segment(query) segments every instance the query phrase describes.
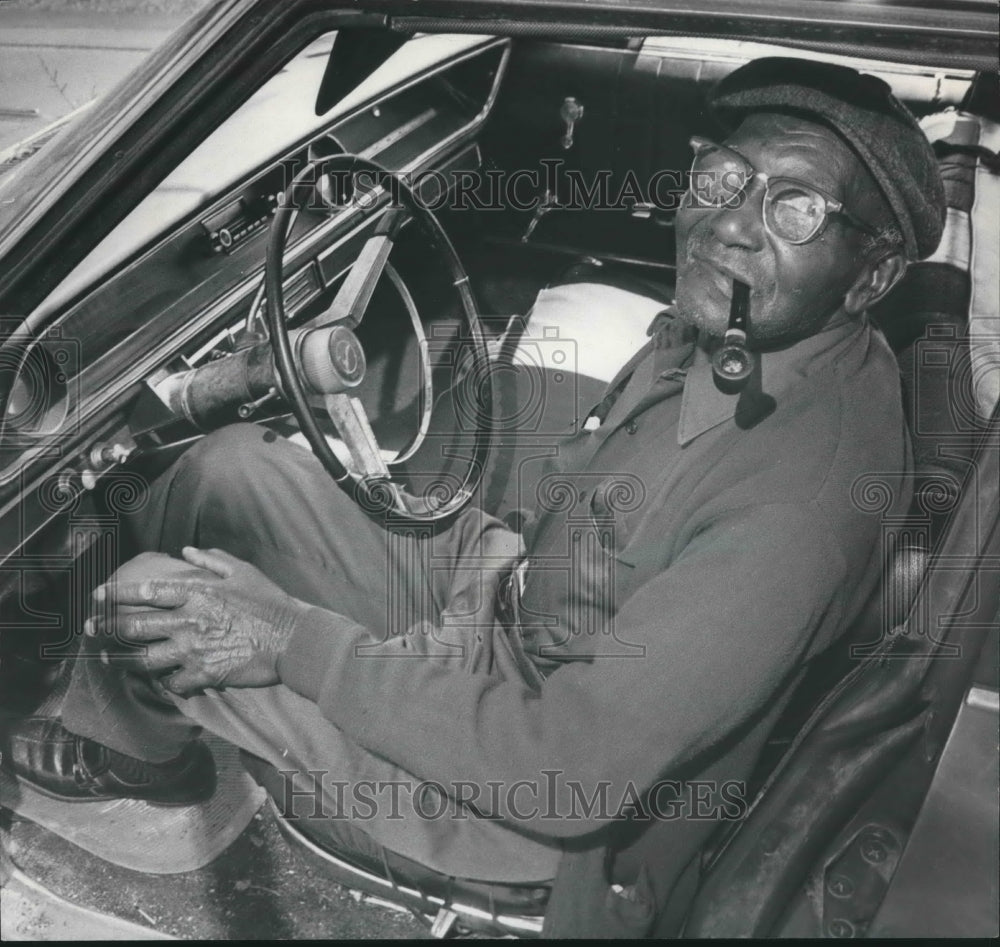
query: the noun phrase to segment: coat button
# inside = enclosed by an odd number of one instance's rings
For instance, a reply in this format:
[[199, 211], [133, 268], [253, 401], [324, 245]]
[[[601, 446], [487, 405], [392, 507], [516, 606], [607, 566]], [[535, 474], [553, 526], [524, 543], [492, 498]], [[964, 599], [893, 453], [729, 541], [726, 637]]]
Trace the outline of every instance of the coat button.
[[638, 425], [635, 419], [630, 419], [625, 425], [625, 429], [628, 434], [633, 435], [638, 431]]

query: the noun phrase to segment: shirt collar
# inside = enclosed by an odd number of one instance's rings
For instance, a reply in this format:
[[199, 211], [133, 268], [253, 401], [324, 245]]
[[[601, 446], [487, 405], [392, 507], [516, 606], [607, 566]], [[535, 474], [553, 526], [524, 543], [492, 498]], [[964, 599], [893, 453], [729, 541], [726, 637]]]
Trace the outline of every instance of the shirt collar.
[[847, 322], [824, 330], [783, 349], [759, 353], [759, 379], [752, 379], [741, 394], [725, 394], [716, 387], [712, 373], [711, 358], [707, 350], [707, 338], [700, 337], [685, 376], [680, 417], [677, 432], [678, 444], [683, 447], [708, 431], [735, 417], [742, 428], [752, 427], [773, 411], [779, 398], [797, 381], [807, 376], [819, 363], [828, 362], [847, 344], [870, 331], [867, 319], [856, 322]]

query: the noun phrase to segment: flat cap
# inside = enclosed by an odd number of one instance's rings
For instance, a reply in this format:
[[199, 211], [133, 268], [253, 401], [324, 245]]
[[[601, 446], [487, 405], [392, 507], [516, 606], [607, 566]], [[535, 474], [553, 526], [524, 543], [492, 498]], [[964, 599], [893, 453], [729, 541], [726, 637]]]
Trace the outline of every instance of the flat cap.
[[886, 81], [841, 65], [795, 58], [767, 57], [747, 63], [721, 80], [709, 94], [709, 104], [722, 120], [737, 118], [748, 112], [775, 110], [792, 112], [828, 125], [848, 144], [871, 173], [892, 209], [904, 237], [906, 255], [912, 260], [931, 256], [940, 241], [945, 217], [945, 196], [938, 166], [932, 147], [910, 111], [895, 97]]

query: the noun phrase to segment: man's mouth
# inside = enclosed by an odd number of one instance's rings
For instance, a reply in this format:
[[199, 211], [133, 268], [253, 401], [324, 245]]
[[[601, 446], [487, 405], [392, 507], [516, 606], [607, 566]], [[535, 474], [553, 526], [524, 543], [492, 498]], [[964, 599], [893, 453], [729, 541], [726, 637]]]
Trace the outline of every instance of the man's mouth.
[[701, 266], [709, 275], [719, 290], [727, 297], [731, 295], [733, 281], [738, 280], [749, 286], [753, 291], [754, 281], [745, 274], [725, 265], [712, 260], [701, 254], [693, 252], [690, 257]]
[[742, 279], [730, 270], [725, 269], [703, 257], [692, 255], [691, 261], [702, 274], [702, 283], [710, 295], [718, 297], [719, 301], [728, 305], [732, 295], [733, 279]]

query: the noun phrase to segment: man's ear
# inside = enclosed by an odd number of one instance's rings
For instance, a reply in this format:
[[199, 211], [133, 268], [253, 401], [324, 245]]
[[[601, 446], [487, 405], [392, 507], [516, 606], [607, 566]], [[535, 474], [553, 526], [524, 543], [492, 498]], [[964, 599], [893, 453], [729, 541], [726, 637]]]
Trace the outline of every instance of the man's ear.
[[845, 295], [844, 308], [852, 316], [859, 315], [884, 297], [901, 279], [907, 267], [906, 257], [900, 252], [892, 252], [876, 260], [866, 261], [855, 282]]

